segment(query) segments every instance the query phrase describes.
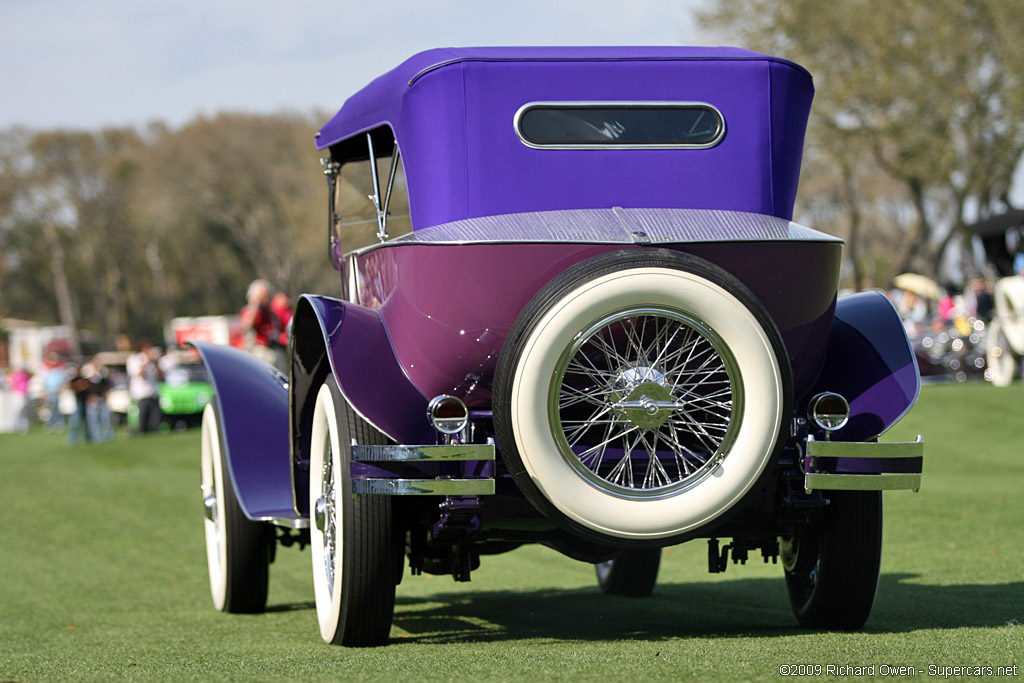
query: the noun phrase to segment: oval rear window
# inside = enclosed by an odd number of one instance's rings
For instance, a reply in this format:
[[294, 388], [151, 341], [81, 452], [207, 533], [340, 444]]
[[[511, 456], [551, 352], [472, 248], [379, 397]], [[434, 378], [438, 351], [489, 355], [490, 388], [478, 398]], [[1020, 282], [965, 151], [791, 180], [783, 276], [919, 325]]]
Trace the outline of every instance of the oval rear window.
[[711, 105], [703, 103], [551, 103], [538, 102], [525, 105], [515, 115], [515, 130], [523, 143], [532, 147], [575, 148], [706, 148], [716, 145], [724, 136], [725, 126], [721, 113]]

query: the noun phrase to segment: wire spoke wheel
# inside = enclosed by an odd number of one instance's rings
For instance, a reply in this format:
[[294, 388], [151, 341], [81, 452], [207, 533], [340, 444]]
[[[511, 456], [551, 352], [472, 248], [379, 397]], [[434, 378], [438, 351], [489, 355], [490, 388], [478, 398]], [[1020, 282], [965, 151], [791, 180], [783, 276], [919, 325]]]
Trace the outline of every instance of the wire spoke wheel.
[[564, 457], [578, 473], [597, 487], [614, 495], [641, 499], [671, 495], [696, 484], [724, 458], [739, 426], [743, 397], [735, 360], [721, 338], [706, 326], [680, 310], [667, 307], [641, 307], [617, 311], [594, 322], [573, 340], [558, 364], [549, 399], [553, 435]]

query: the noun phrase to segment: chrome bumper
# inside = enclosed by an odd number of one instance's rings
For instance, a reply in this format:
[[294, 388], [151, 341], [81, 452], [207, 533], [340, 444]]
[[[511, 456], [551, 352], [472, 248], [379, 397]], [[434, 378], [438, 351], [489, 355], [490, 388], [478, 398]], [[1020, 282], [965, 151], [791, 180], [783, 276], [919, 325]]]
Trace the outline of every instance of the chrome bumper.
[[[379, 495], [477, 496], [494, 494], [493, 463], [495, 459], [495, 445], [489, 439], [487, 444], [399, 445], [361, 445], [353, 443], [351, 449], [352, 494]], [[416, 467], [419, 471], [418, 475], [412, 475], [401, 466], [390, 472], [387, 464]]]
[[808, 440], [804, 466], [806, 491], [819, 490], [878, 490], [919, 489], [923, 464], [923, 439], [919, 435], [917, 441], [889, 443], [875, 442], [840, 442]]

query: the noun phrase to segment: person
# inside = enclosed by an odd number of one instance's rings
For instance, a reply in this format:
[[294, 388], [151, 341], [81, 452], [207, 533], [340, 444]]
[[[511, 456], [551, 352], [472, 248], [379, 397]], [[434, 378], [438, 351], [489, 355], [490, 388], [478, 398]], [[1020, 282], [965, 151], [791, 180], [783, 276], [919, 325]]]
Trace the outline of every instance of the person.
[[31, 405], [29, 399], [29, 384], [32, 376], [24, 367], [17, 367], [6, 376], [6, 381], [12, 393], [12, 413], [15, 417], [15, 429], [22, 434], [27, 434], [29, 429]]
[[43, 389], [47, 406], [49, 411], [49, 417], [46, 425], [47, 431], [64, 431], [64, 416], [60, 408], [60, 395], [66, 384], [67, 376], [67, 369], [57, 354], [51, 351], [46, 354], [43, 365]]
[[247, 304], [241, 311], [239, 316], [245, 338], [245, 349], [270, 365], [280, 367], [283, 363], [283, 353], [281, 353], [281, 337], [283, 330], [280, 320], [270, 307], [271, 287], [267, 280], [257, 279], [249, 285], [246, 296]]
[[281, 347], [287, 348], [288, 344], [288, 336], [293, 315], [293, 311], [290, 299], [286, 291], [282, 289], [277, 291], [274, 295], [270, 303], [270, 309], [278, 318], [282, 331], [279, 337], [279, 343]]
[[994, 301], [991, 291], [991, 285], [984, 279], [980, 277], [976, 277], [971, 280], [971, 292], [973, 296], [973, 310], [975, 317], [987, 323], [992, 317], [994, 306]]
[[144, 340], [140, 345], [139, 352], [128, 357], [126, 367], [129, 377], [129, 394], [138, 405], [138, 433], [158, 431], [161, 419], [161, 412], [159, 404], [159, 383], [163, 374], [159, 365], [160, 351], [148, 340]]
[[90, 382], [90, 390], [87, 399], [87, 417], [95, 441], [100, 442], [114, 440], [110, 413], [107, 401], [107, 395], [112, 387], [108, 370], [95, 356], [86, 367], [85, 375]]
[[88, 400], [91, 389], [91, 383], [85, 375], [81, 366], [74, 366], [68, 384], [75, 397], [75, 410], [71, 415], [71, 420], [69, 432], [69, 443], [73, 446], [78, 444], [79, 430], [81, 430], [83, 439], [88, 443], [95, 441], [95, 436], [88, 419]]

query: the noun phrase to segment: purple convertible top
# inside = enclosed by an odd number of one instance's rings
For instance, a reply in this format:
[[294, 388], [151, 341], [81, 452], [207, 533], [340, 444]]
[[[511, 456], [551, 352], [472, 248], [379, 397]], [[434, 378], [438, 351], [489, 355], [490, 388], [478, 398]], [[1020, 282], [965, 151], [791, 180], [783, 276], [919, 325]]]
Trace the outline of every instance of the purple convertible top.
[[[355, 93], [317, 135], [317, 148], [324, 149], [354, 135], [386, 125], [391, 128], [402, 152], [414, 229], [475, 217], [535, 211], [593, 208], [685, 208], [742, 211], [792, 218], [805, 126], [814, 89], [809, 73], [791, 62], [736, 48], [646, 47], [513, 47], [436, 49], [417, 54]], [[676, 150], [598, 149], [576, 150], [535, 149], [525, 145], [514, 132], [513, 116], [527, 102], [700, 102], [714, 105], [725, 118], [726, 136], [713, 148]]]

